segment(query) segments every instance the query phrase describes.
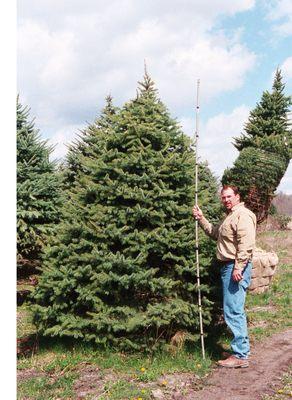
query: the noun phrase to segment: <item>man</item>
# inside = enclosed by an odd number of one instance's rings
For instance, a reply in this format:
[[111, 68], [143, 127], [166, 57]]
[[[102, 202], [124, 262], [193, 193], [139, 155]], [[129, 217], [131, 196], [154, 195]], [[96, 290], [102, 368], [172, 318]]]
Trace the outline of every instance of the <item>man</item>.
[[219, 225], [214, 226], [204, 217], [202, 212], [198, 206], [194, 206], [193, 211], [193, 215], [198, 221], [200, 225], [209, 237], [217, 240], [217, 249], [216, 254], [220, 269], [223, 291], [223, 308], [225, 321], [234, 335], [231, 345], [233, 353], [230, 357], [219, 361], [218, 364], [223, 367], [234, 368], [241, 368], [248, 367], [248, 357], [250, 350], [247, 328], [247, 322], [244, 307], [246, 295], [246, 291], [251, 281], [251, 271], [252, 267], [251, 262], [252, 255], [255, 244], [256, 224], [256, 216], [248, 209], [244, 205], [240, 200], [240, 195], [237, 187], [233, 186], [224, 186], [221, 192], [221, 201], [227, 211], [227, 215]]

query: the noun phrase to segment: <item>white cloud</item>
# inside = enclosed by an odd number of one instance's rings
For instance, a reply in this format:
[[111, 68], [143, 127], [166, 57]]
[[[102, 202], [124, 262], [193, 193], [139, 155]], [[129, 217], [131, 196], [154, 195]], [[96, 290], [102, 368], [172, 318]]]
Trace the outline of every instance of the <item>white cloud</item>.
[[74, 63], [76, 56], [73, 49], [74, 43], [74, 34], [68, 31], [60, 32], [51, 32], [45, 27], [33, 21], [27, 21], [19, 27], [18, 35], [19, 35], [18, 45], [19, 62], [20, 60], [19, 70], [26, 75], [24, 76], [30, 79], [34, 76], [36, 80], [35, 84], [39, 84], [42, 89], [50, 90], [54, 86], [60, 85], [74, 77]]
[[281, 191], [284, 193], [292, 195], [292, 164], [290, 161], [290, 164], [283, 178], [282, 179], [278, 188], [277, 191]]
[[281, 69], [284, 79], [284, 80], [288, 80], [292, 78], [292, 57], [288, 57], [283, 63], [280, 69]]
[[269, 6], [270, 10], [268, 14], [268, 20], [274, 21], [273, 30], [278, 34], [284, 37], [292, 35], [292, 4], [291, 0], [275, 0], [270, 2]]
[[[230, 46], [227, 41], [220, 43], [213, 43], [212, 38], [202, 35], [191, 47], [179, 47], [166, 55], [168, 63], [170, 67], [166, 74], [167, 79], [162, 79], [164, 71], [160, 71], [160, 93], [169, 100], [169, 104], [174, 108], [179, 109], [185, 107], [193, 96], [194, 90], [195, 78], [200, 78], [203, 83], [201, 93], [202, 100], [207, 101], [225, 92], [240, 88], [243, 83], [245, 75], [253, 66], [255, 61], [255, 56], [248, 51], [244, 46], [237, 44]], [[178, 84], [180, 89], [175, 85], [168, 85], [172, 77]]]
[[60, 160], [61, 159], [66, 155], [67, 151], [67, 147], [70, 143], [75, 142], [78, 138], [78, 136], [77, 136], [84, 127], [84, 125], [68, 125], [59, 130], [50, 138], [49, 143], [49, 144], [54, 146], [54, 151], [52, 154], [52, 158]]
[[207, 101], [224, 92], [240, 88], [248, 71], [255, 65], [256, 56], [240, 42], [240, 36], [235, 35], [233, 39], [227, 38], [223, 33], [210, 31], [219, 17], [233, 14], [251, 9], [254, 5], [254, 0], [217, 1], [205, 0], [192, 1], [188, 0], [158, 1], [112, 0], [108, 2], [101, 0], [68, 1], [44, 0], [40, 3], [35, 0], [19, 1], [18, 55], [18, 80], [20, 96], [26, 99], [33, 110], [42, 131], [51, 132], [59, 131], [70, 125], [80, 124], [95, 117], [97, 111], [103, 107], [104, 99], [108, 93], [112, 94], [116, 103], [120, 104], [135, 96], [136, 82], [142, 78], [144, 58], [146, 59], [149, 71], [156, 83], [162, 99], [177, 116], [192, 108], [195, 81], [198, 76], [204, 81], [203, 100]]
[[[221, 178], [226, 167], [231, 167], [238, 154], [238, 152], [232, 144], [234, 137], [238, 137], [243, 130], [244, 124], [247, 121], [250, 109], [247, 106], [243, 105], [236, 108], [229, 114], [221, 113], [209, 119], [206, 124], [200, 127], [198, 147], [198, 154], [201, 160], [207, 160], [213, 173], [220, 178]], [[188, 118], [182, 118], [181, 121], [184, 131], [193, 138], [195, 129], [194, 122]]]

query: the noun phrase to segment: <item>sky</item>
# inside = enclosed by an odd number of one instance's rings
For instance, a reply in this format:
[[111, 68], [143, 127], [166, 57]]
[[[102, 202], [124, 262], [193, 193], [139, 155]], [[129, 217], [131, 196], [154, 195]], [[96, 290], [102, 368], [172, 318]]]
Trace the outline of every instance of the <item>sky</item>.
[[[213, 173], [220, 179], [226, 167], [231, 167], [238, 154], [232, 144], [233, 138], [240, 135], [251, 111], [260, 99], [264, 90], [271, 90], [274, 74], [277, 67], [281, 68], [287, 95], [292, 93], [292, 2], [287, 0], [75, 0], [17, 0], [17, 90], [22, 104], [30, 107], [30, 114], [43, 137], [56, 146], [52, 158], [63, 159], [67, 150], [66, 144], [72, 142], [78, 133], [98, 116], [105, 103], [105, 97], [110, 93], [118, 107], [136, 96], [137, 82], [143, 78], [145, 61], [148, 72], [156, 84], [161, 99], [169, 109], [171, 116], [176, 118], [186, 134], [193, 136], [195, 128], [196, 82], [200, 78], [199, 151], [200, 160], [207, 160]], [[287, 194], [292, 194], [292, 168], [291, 163], [278, 189]]]

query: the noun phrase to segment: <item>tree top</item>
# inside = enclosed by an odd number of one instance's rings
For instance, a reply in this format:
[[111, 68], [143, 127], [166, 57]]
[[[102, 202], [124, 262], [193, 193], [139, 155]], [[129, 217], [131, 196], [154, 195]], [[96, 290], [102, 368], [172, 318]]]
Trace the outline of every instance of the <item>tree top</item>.
[[153, 94], [157, 92], [157, 89], [155, 88], [155, 84], [148, 72], [147, 69], [146, 61], [144, 61], [144, 72], [143, 81], [138, 81], [140, 93], [141, 92], [142, 93], [146, 92], [147, 93], [153, 93]]

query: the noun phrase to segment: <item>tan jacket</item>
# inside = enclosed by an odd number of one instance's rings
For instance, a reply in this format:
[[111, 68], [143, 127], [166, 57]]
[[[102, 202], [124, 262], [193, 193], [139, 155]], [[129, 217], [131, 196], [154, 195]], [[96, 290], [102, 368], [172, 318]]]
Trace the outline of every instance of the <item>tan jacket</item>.
[[235, 260], [235, 269], [241, 270], [245, 267], [247, 262], [251, 260], [253, 251], [255, 246], [256, 226], [256, 217], [253, 212], [246, 208], [243, 202], [233, 207], [222, 222], [214, 227], [205, 217], [202, 217], [199, 223], [208, 236], [217, 240], [217, 248], [216, 255], [218, 260], [222, 261]]

